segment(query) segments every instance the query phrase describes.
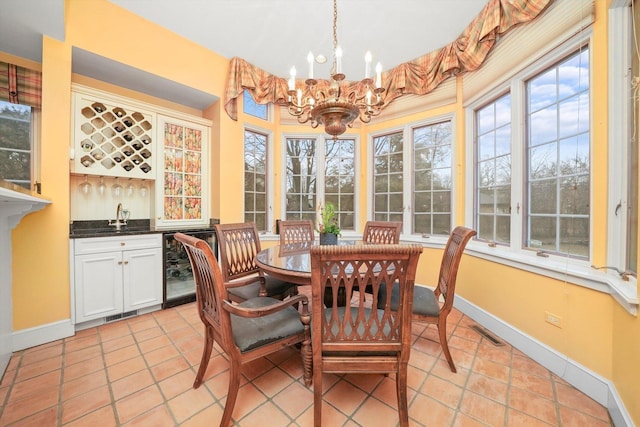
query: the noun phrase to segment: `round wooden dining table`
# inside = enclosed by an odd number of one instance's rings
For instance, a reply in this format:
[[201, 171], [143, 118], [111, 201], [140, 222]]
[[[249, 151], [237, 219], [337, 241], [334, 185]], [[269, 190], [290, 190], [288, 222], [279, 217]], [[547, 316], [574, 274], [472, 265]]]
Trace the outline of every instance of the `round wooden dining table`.
[[[268, 275], [275, 278], [299, 285], [311, 285], [311, 272], [310, 249], [314, 243], [309, 242], [279, 245], [261, 250], [256, 256], [256, 264]], [[346, 306], [346, 293], [343, 287], [338, 292], [338, 306]], [[324, 299], [325, 306], [330, 307], [332, 304], [332, 294], [329, 292], [325, 292]], [[358, 244], [361, 242], [347, 241], [339, 241], [338, 245], [349, 245]]]
[[310, 249], [313, 243], [307, 242], [305, 243], [299, 243], [280, 245], [261, 250], [256, 256], [256, 264], [267, 274], [272, 277], [282, 280], [300, 285], [311, 285], [311, 272]]

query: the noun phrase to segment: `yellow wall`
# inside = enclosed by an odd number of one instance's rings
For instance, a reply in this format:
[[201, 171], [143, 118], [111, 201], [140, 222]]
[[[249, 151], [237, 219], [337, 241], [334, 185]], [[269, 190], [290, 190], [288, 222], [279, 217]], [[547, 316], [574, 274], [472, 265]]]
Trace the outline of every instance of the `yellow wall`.
[[[72, 80], [99, 87], [102, 83], [71, 74], [71, 50], [74, 46], [223, 98], [228, 61], [105, 0], [66, 0], [66, 40], [62, 42], [45, 38], [43, 44], [42, 180], [44, 196], [54, 201], [48, 208], [25, 217], [13, 233], [13, 274], [14, 330], [18, 331], [67, 319], [70, 315], [68, 240], [69, 209], [68, 150], [70, 138], [70, 105]], [[473, 257], [467, 255], [460, 266], [458, 293], [469, 301], [614, 382], [633, 420], [640, 424], [640, 321], [620, 307], [609, 295]], [[240, 100], [239, 121], [229, 120], [220, 101], [200, 113], [212, 121], [212, 216], [226, 222], [243, 221], [243, 120], [273, 133], [274, 155], [274, 185], [273, 218], [281, 218], [282, 134], [307, 134], [313, 131], [307, 126], [280, 125], [278, 108], [271, 124], [243, 116]], [[594, 29], [592, 88], [592, 109], [594, 208], [593, 220], [594, 262], [603, 265], [605, 258], [607, 163], [607, 96], [606, 1], [598, 1]], [[361, 140], [360, 185], [366, 188], [371, 134], [445, 114], [456, 114], [456, 149], [458, 157], [454, 172], [456, 180], [456, 223], [463, 223], [465, 192], [464, 151], [466, 147], [461, 90], [458, 82], [457, 101], [449, 105], [349, 130]], [[425, 249], [418, 271], [418, 283], [434, 283], [441, 254], [439, 250]], [[545, 310], [562, 317], [563, 327], [557, 328], [543, 321]], [[364, 225], [369, 200], [362, 198], [358, 222]], [[130, 96], [142, 96], [120, 88], [107, 87], [111, 91]], [[46, 243], [46, 252], [38, 251]]]
[[[42, 195], [52, 200], [52, 204], [42, 211], [26, 216], [13, 233], [13, 328], [17, 331], [53, 323], [70, 317], [69, 226], [69, 154], [71, 119], [71, 81], [89, 85], [148, 102], [150, 97], [72, 74], [72, 47], [76, 46], [88, 51], [223, 98], [228, 63], [226, 59], [136, 16], [105, 0], [67, 0], [65, 6], [66, 39], [62, 42], [44, 37], [42, 62], [43, 82], [42, 135], [42, 164], [41, 169]], [[222, 137], [226, 140], [239, 140], [237, 135], [229, 134], [225, 123], [230, 122], [237, 127], [219, 108], [213, 106], [201, 114], [217, 123], [220, 132], [213, 135], [214, 158], [219, 158], [215, 148]], [[192, 114], [197, 111], [155, 99], [157, 104]], [[211, 205], [215, 213], [219, 204], [215, 198]], [[219, 179], [213, 175], [211, 181], [219, 186]], [[46, 256], [38, 249], [46, 245]], [[214, 190], [214, 197], [222, 196]]]

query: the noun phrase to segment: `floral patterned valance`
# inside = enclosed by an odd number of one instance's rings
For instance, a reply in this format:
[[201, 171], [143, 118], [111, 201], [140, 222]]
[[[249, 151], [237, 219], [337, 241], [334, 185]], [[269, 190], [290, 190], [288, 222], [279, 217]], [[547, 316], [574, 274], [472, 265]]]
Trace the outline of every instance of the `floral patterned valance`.
[[[500, 36], [516, 25], [531, 21], [541, 13], [553, 0], [490, 0], [480, 13], [456, 40], [439, 50], [426, 54], [383, 73], [383, 82], [385, 89], [383, 96], [385, 106], [389, 104], [392, 100], [405, 94], [423, 95], [432, 91], [442, 82], [452, 76], [477, 69], [482, 64]], [[240, 58], [235, 57], [231, 60], [225, 95], [225, 110], [232, 119], [237, 120], [237, 99], [245, 89], [250, 92], [256, 102], [260, 104], [272, 103], [283, 104], [287, 101], [288, 84], [285, 78], [272, 75]], [[358, 91], [359, 82], [344, 82], [341, 89], [346, 95]], [[318, 80], [318, 89], [321, 90], [331, 84], [326, 80]]]
[[41, 72], [22, 67], [4, 62], [0, 62], [0, 99], [7, 102], [25, 105], [41, 109], [42, 76]]

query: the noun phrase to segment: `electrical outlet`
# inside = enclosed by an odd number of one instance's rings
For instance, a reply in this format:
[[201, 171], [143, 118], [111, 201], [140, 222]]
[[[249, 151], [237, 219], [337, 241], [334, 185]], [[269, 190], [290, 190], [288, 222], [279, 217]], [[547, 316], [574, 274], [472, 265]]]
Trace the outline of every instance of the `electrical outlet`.
[[562, 328], [562, 318], [559, 316], [549, 312], [545, 312], [545, 321], [559, 328]]

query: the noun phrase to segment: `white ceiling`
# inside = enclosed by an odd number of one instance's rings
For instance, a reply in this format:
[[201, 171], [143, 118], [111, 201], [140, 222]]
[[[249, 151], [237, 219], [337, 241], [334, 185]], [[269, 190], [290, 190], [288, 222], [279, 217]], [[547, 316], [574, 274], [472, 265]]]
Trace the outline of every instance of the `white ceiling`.
[[[329, 0], [108, 0], [113, 3], [187, 38], [227, 58], [238, 56], [271, 73], [287, 78], [291, 65], [297, 68], [299, 77], [306, 77], [308, 67], [306, 59], [309, 51], [326, 56], [328, 60], [325, 65], [315, 64], [315, 77], [328, 78], [332, 57], [333, 2]], [[358, 80], [364, 77], [364, 53], [371, 50], [374, 64], [379, 61], [385, 71], [439, 48], [453, 41], [482, 9], [489, 0], [338, 0], [338, 41], [343, 51], [343, 71], [349, 80]], [[0, 0], [0, 51], [41, 62], [42, 34], [64, 40], [64, 0]], [[197, 108], [204, 108], [217, 98], [176, 84], [170, 85], [168, 81], [85, 51], [73, 48], [73, 71], [128, 88], [140, 88], [143, 81], [143, 92]]]

